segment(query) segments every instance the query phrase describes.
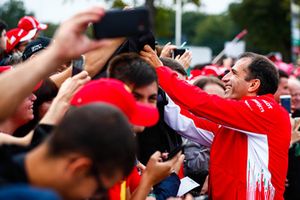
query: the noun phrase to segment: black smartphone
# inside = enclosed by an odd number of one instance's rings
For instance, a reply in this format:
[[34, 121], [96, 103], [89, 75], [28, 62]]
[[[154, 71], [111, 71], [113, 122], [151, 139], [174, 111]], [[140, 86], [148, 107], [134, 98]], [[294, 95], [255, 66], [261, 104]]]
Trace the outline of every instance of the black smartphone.
[[72, 60], [72, 76], [73, 76], [81, 72], [82, 71], [83, 71], [84, 64], [84, 60], [83, 56], [80, 56], [80, 57], [74, 60]]
[[172, 53], [172, 57], [175, 58], [179, 55], [181, 56], [182, 55], [186, 52], [186, 49], [182, 48], [178, 48], [180, 49], [174, 49]]
[[143, 7], [139, 8], [126, 10], [108, 10], [99, 22], [94, 23], [93, 26], [94, 35], [96, 39], [106, 38], [125, 37], [133, 36], [149, 31], [150, 23], [149, 13], [148, 9]]
[[291, 113], [291, 96], [289, 95], [282, 95], [280, 96], [280, 100], [281, 106], [282, 106], [289, 112], [287, 113]]
[[175, 156], [179, 153], [177, 152], [183, 151], [184, 150], [185, 144], [183, 144], [178, 146], [174, 149], [168, 154], [168, 158], [166, 159], [163, 160], [165, 161], [170, 160]]

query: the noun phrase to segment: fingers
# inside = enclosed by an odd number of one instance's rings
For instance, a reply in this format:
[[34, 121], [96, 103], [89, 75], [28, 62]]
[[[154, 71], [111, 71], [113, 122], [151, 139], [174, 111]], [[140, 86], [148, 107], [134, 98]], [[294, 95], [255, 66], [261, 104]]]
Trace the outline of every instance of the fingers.
[[161, 158], [161, 153], [158, 151], [156, 151], [153, 155], [152, 153], [151, 159], [156, 160], [160, 160]]
[[101, 7], [96, 6], [91, 8], [90, 8], [75, 15], [72, 20], [74, 20], [74, 22], [76, 22], [80, 24], [87, 24], [91, 22], [95, 22], [99, 20], [101, 20], [99, 19], [105, 15], [105, 12], [103, 8]]
[[140, 53], [141, 58], [142, 58], [147, 62], [154, 67], [157, 67], [162, 66], [162, 63], [158, 57], [156, 53], [149, 45], [145, 45], [143, 50]]
[[177, 48], [176, 47], [175, 45], [171, 45], [171, 42], [168, 42], [163, 48], [161, 53], [161, 57], [169, 57], [170, 59], [171, 55], [171, 51]]

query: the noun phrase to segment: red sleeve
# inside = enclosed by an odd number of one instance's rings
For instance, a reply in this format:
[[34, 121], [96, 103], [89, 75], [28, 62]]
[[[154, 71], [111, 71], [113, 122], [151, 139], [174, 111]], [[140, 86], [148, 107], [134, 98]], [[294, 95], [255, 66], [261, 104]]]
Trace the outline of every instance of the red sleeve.
[[218, 96], [208, 94], [199, 88], [177, 78], [177, 74], [168, 68], [166, 67], [160, 67], [156, 69], [158, 76], [160, 85], [167, 94], [175, 101], [180, 103], [197, 116], [205, 118], [211, 121], [229, 128], [253, 132], [265, 134], [268, 129], [268, 125], [274, 123], [273, 116], [277, 114], [274, 108], [275, 105], [271, 105], [271, 103], [261, 98], [254, 98], [246, 100], [242, 100], [238, 101], [236, 100], [224, 99]]
[[138, 172], [137, 167], [134, 167], [133, 171], [130, 174], [127, 178], [126, 181], [131, 193], [132, 194], [135, 190], [139, 184], [141, 179], [141, 177]]

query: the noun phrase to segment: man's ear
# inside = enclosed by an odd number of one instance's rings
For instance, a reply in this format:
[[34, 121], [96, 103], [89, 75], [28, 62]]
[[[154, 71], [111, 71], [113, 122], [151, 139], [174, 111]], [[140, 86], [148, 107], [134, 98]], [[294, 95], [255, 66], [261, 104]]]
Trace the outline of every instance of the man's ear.
[[258, 91], [261, 85], [261, 83], [259, 79], [253, 79], [249, 81], [250, 83], [250, 87], [249, 85], [248, 92], [251, 93], [258, 93]]
[[80, 178], [81, 177], [86, 177], [90, 172], [92, 165], [92, 160], [84, 156], [75, 156], [70, 158], [68, 159], [70, 159], [66, 168], [68, 174], [72, 175], [71, 176]]

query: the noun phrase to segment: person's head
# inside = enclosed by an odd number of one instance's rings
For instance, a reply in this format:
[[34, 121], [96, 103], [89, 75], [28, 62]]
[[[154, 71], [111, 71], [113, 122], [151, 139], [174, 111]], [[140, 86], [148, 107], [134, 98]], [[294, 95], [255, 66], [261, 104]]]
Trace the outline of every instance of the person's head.
[[7, 25], [4, 21], [0, 20], [0, 53], [4, 52], [6, 48], [6, 33]]
[[22, 57], [23, 61], [27, 60], [28, 59], [34, 55], [42, 50], [46, 49], [51, 42], [51, 39], [46, 37], [40, 37], [28, 43], [25, 48]]
[[26, 46], [34, 36], [34, 34], [26, 31], [22, 29], [18, 28], [15, 28], [8, 31], [7, 30], [6, 37], [6, 52], [10, 54], [17, 53], [22, 54]]
[[36, 101], [36, 96], [32, 93], [22, 101], [20, 105], [19, 105], [14, 113], [9, 119], [17, 125], [17, 127], [21, 127], [20, 126], [25, 124], [34, 118], [33, 110], [33, 106], [35, 99]]
[[217, 95], [221, 97], [224, 97], [225, 95], [225, 87], [223, 82], [219, 79], [213, 76], [207, 76], [209, 77], [202, 76], [196, 80], [193, 84], [194, 85], [202, 89], [208, 93], [209, 94], [213, 94]]
[[108, 75], [110, 78], [114, 78], [119, 80], [125, 83], [131, 90], [133, 94], [137, 101], [151, 105], [156, 107], [157, 99], [158, 87], [158, 83], [157, 76], [155, 71], [147, 62], [140, 58], [138, 54], [132, 53], [124, 53], [126, 54], [121, 54], [112, 59], [109, 64], [108, 71]]
[[177, 73], [179, 78], [183, 80], [186, 80], [187, 76], [187, 74], [183, 67], [179, 62], [174, 59], [168, 58], [160, 58], [161, 62], [162, 60], [163, 65], [168, 67]]
[[[109, 188], [129, 175], [135, 164], [136, 147], [135, 140], [128, 121], [121, 111], [115, 107], [107, 104], [100, 103], [96, 103], [69, 110], [50, 136], [42, 145], [32, 152], [27, 161], [30, 164], [33, 160], [32, 156], [38, 152], [44, 152], [41, 157], [44, 161], [39, 165], [51, 165], [51, 172], [42, 176], [37, 180], [29, 177], [32, 185], [42, 187], [47, 187], [52, 189], [59, 193], [64, 199], [86, 199], [95, 194], [97, 190], [101, 191]], [[32, 178], [35, 172], [31, 171], [30, 173]]]
[[143, 103], [137, 102], [127, 86], [122, 82], [118, 80], [114, 79], [102, 78], [103, 79], [95, 80], [91, 81], [82, 87], [73, 97], [70, 103], [73, 106], [79, 107], [85, 105], [97, 102], [104, 102], [113, 105], [117, 107], [126, 115], [129, 120], [133, 125], [142, 126], [151, 126], [155, 124], [158, 120], [159, 116], [157, 108]]
[[290, 78], [288, 81], [288, 86], [291, 96], [291, 101], [293, 109], [300, 109], [300, 81], [298, 79], [294, 79]]
[[275, 94], [278, 86], [279, 79], [277, 70], [274, 64], [270, 60], [263, 56], [253, 53], [246, 53], [242, 54], [236, 63], [232, 68], [222, 79], [225, 84], [225, 98], [237, 99], [241, 99], [245, 96], [252, 96], [270, 94]]
[[[12, 115], [7, 118], [1, 126], [6, 125], [4, 124], [8, 124], [10, 125], [5, 127], [7, 128], [5, 128], [8, 134], [13, 134], [15, 130], [28, 122], [34, 118], [33, 105], [36, 99], [36, 96], [32, 93], [24, 99], [17, 107], [16, 109], [12, 114]], [[14, 70], [12, 66], [3, 66], [2, 65], [0, 74], [2, 73], [6, 73], [7, 71]], [[35, 88], [36, 88], [39, 86], [37, 85]]]
[[288, 85], [288, 81], [289, 77], [287, 73], [282, 70], [278, 69], [279, 75], [279, 81], [278, 88], [275, 94], [274, 95], [275, 100], [279, 103], [280, 101], [280, 96], [283, 95], [289, 95], [290, 93]]

